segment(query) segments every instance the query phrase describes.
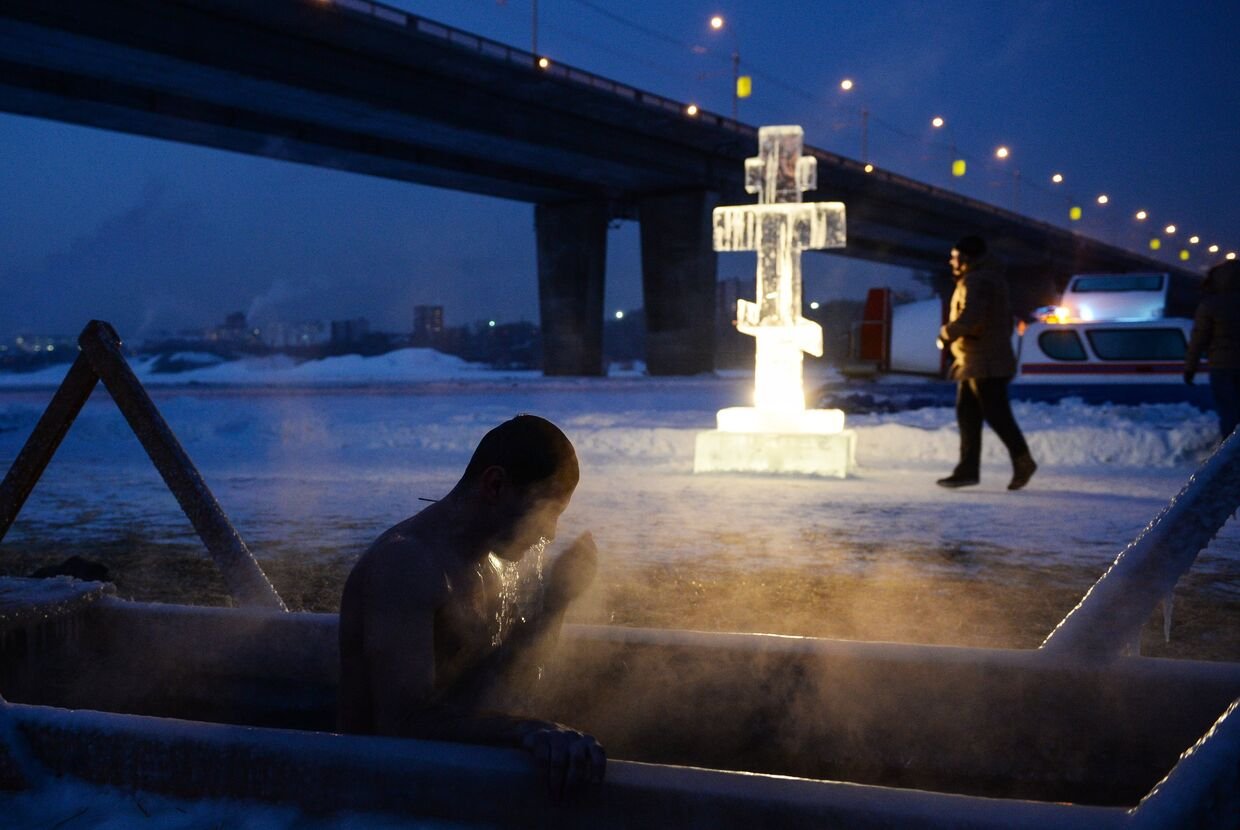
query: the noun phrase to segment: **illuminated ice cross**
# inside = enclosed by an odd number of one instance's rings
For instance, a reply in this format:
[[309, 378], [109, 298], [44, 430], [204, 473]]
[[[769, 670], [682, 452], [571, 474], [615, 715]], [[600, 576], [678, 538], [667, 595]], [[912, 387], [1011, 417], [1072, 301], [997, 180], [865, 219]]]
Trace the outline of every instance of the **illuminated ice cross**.
[[745, 161], [746, 191], [759, 194], [759, 204], [717, 207], [713, 213], [714, 248], [719, 251], [757, 251], [756, 302], [737, 300], [737, 329], [756, 338], [754, 409], [735, 408], [719, 412], [719, 429], [748, 432], [835, 432], [842, 428], [842, 414], [834, 410], [806, 410], [802, 380], [802, 352], [822, 356], [822, 328], [801, 315], [802, 285], [800, 262], [801, 251], [845, 246], [845, 206], [838, 202], [801, 202], [801, 191], [817, 189], [816, 158], [802, 155], [803, 129], [798, 126], [772, 126], [759, 128], [759, 155]]

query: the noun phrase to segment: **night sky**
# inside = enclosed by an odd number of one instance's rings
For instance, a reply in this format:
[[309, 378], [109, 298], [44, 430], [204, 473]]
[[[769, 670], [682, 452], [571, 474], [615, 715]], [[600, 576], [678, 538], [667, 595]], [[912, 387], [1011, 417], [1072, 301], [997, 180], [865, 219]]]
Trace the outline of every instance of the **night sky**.
[[[809, 144], [852, 157], [861, 156], [861, 109], [869, 110], [868, 159], [882, 167], [1066, 226], [1071, 204], [1085, 209], [1074, 230], [1144, 252], [1152, 235], [1161, 236], [1164, 256], [1190, 249], [1192, 266], [1204, 267], [1240, 245], [1240, 98], [1234, 33], [1240, 6], [1232, 2], [808, 2], [753, 0], [726, 3], [539, 0], [538, 50], [553, 59], [724, 114], [731, 111], [731, 51], [739, 49], [742, 74], [753, 75], [753, 97], [740, 102], [740, 118], [752, 124], [802, 124]], [[229, 311], [246, 311], [254, 323], [366, 316], [379, 328], [406, 332], [415, 303], [444, 304], [449, 326], [481, 319], [538, 320], [532, 206], [15, 116], [0, 117], [0, 335], [74, 333], [91, 317], [110, 319], [127, 338], [217, 322]], [[396, 1], [392, 5], [502, 42], [530, 48], [531, 0]], [[806, 299], [859, 298], [870, 285], [885, 283], [925, 294], [905, 271], [814, 254], [805, 260]], [[607, 312], [641, 306], [637, 224], [623, 222], [610, 236]], [[720, 277], [753, 276], [753, 254], [720, 257]], [[953, 142], [969, 169], [963, 180], [950, 177]], [[722, 32], [709, 29], [712, 13], [727, 19]], [[1000, 144], [1012, 150], [1003, 163], [992, 156]], [[839, 90], [844, 77], [856, 83], [849, 94]]]

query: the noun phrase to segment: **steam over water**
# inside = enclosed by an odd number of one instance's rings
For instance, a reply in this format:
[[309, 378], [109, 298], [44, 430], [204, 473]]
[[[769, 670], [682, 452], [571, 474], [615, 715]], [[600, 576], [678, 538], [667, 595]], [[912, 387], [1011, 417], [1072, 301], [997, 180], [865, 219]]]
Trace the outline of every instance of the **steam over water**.
[[[591, 530], [600, 548], [600, 577], [569, 620], [629, 625], [767, 631], [858, 638], [1032, 647], [1066, 613], [1121, 549], [1175, 495], [1211, 442], [1214, 418], [1187, 407], [1091, 408], [1076, 404], [1015, 406], [1041, 468], [1028, 490], [1013, 494], [1003, 489], [1010, 472], [993, 435], [987, 434], [982, 487], [946, 492], [932, 482], [951, 468], [957, 435], [950, 409], [850, 417], [859, 434], [859, 473], [848, 481], [691, 475], [694, 432], [712, 427], [716, 409], [745, 402], [750, 380], [705, 379], [445, 383], [416, 386], [274, 391], [176, 389], [155, 391], [156, 403], [281, 594], [293, 609], [335, 610], [346, 571], [377, 534], [450, 490], [483, 432], [518, 412], [534, 412], [558, 422], [577, 446], [582, 464], [582, 483], [560, 523], [559, 540]], [[223, 583], [178, 506], [106, 394], [98, 394], [85, 408], [0, 548], [0, 571], [20, 575], [75, 554], [107, 564], [121, 594], [147, 600], [227, 604]], [[1240, 533], [1232, 523], [1205, 553], [1177, 592], [1170, 645], [1163, 645], [1161, 613], [1146, 632], [1145, 652], [1240, 660], [1240, 638], [1224, 620], [1240, 608]], [[0, 466], [8, 468], [50, 397], [48, 392], [0, 392]], [[520, 579], [508, 577], [505, 602], [533, 601]], [[531, 551], [521, 569], [542, 569], [542, 549]]]

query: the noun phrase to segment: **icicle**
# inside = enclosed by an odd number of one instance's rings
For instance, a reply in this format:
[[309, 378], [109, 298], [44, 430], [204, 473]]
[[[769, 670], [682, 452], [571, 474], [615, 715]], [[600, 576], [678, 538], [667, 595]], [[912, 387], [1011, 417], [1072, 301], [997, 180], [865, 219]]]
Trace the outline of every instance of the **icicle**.
[[1163, 626], [1164, 642], [1169, 644], [1172, 619], [1172, 615], [1174, 600], [1174, 593], [1170, 592], [1162, 599]]

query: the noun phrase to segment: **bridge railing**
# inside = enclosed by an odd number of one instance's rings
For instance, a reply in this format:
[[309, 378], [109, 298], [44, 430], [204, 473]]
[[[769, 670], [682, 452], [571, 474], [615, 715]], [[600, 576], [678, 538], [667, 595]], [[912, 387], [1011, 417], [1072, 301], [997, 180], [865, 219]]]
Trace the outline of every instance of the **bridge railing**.
[[[436, 22], [371, 0], [319, 0], [315, 4], [367, 15], [377, 20], [473, 50], [480, 54], [607, 92], [632, 101], [654, 107], [684, 117], [686, 113], [686, 104], [570, 66], [551, 61], [544, 67], [539, 66], [539, 55]], [[757, 130], [751, 126], [727, 117], [699, 109], [693, 117], [698, 121], [720, 127], [747, 136], [756, 136]]]
[[[634, 102], [680, 116], [689, 118], [688, 104], [637, 88], [567, 65], [550, 60], [544, 68], [538, 65], [539, 55], [370, 0], [306, 0], [314, 5], [368, 16], [374, 20], [425, 36], [434, 37], [485, 56], [613, 94]], [[1062, 239], [1082, 236], [1076, 230], [1065, 228], [890, 171], [822, 149], [806, 146], [805, 152], [817, 157], [820, 163], [869, 175], [886, 183], [916, 191], [930, 197], [948, 201], [1001, 219], [1025, 224]], [[755, 127], [718, 114], [699, 109], [691, 117], [696, 121], [756, 139], [757, 131]], [[1095, 240], [1090, 240], [1105, 252], [1131, 257], [1135, 253]], [[1145, 260], [1149, 267], [1189, 274], [1181, 269], [1135, 254]]]

